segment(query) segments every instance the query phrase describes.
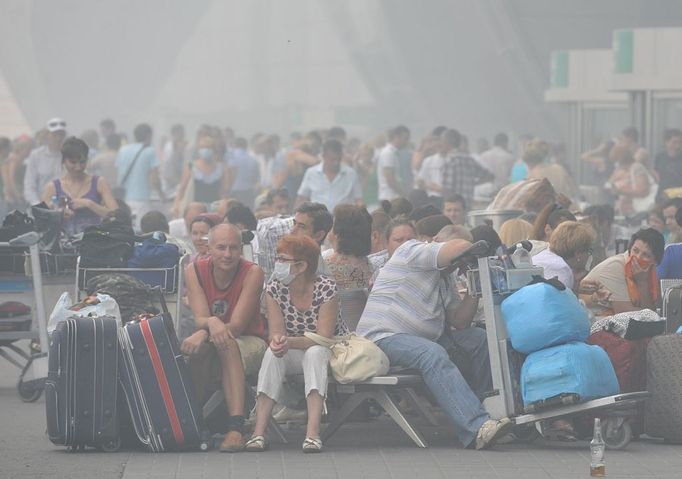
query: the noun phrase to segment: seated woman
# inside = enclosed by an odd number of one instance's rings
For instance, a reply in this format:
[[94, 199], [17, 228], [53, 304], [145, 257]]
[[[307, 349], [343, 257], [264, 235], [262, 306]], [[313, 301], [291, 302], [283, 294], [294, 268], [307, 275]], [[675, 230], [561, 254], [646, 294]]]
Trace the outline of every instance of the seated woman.
[[308, 412], [308, 419], [306, 437], [302, 447], [304, 452], [320, 452], [322, 448], [319, 431], [324, 399], [327, 393], [328, 367], [331, 351], [327, 348], [318, 345], [304, 336], [304, 332], [313, 332], [326, 337], [336, 334], [347, 334], [347, 329], [340, 317], [339, 300], [336, 285], [333, 280], [316, 274], [320, 248], [311, 238], [299, 236], [285, 236], [277, 245], [277, 255], [273, 277], [266, 285], [266, 301], [269, 330], [269, 346], [263, 359], [258, 379], [256, 409], [256, 421], [252, 438], [246, 443], [245, 450], [253, 452], [263, 451], [268, 447], [264, 436], [274, 404], [280, 400], [283, 381], [288, 374], [303, 374]]
[[192, 222], [190, 228], [190, 234], [192, 243], [196, 251], [190, 256], [190, 262], [195, 262], [196, 260], [208, 257], [208, 234], [211, 228], [222, 222], [221, 217], [215, 214], [209, 213], [205, 213], [196, 217]]
[[367, 257], [371, 250], [371, 228], [372, 218], [366, 210], [353, 205], [339, 205], [334, 210], [334, 220], [332, 230], [328, 237], [333, 247], [333, 252], [324, 259], [331, 277], [334, 279], [339, 289], [359, 289], [368, 288], [372, 275], [372, 268]]
[[596, 233], [590, 225], [573, 221], [564, 221], [553, 232], [550, 239], [549, 248], [536, 255], [532, 259], [534, 266], [543, 266], [543, 274], [546, 279], [556, 277], [569, 289], [577, 289], [581, 278], [585, 275], [591, 261], [592, 248], [596, 240]]
[[500, 239], [505, 246], [511, 246], [516, 244], [521, 241], [529, 239], [533, 229], [533, 225], [527, 221], [517, 218], [516, 218], [505, 221], [502, 225], [499, 232]]
[[65, 175], [48, 183], [43, 191], [42, 200], [52, 209], [62, 209], [64, 213], [63, 229], [69, 235], [73, 235], [83, 232], [86, 227], [99, 224], [108, 213], [117, 209], [117, 203], [105, 178], [86, 173], [89, 149], [84, 141], [75, 137], [67, 138], [62, 147], [62, 165], [66, 171]]
[[[608, 258], [589, 272], [581, 284], [581, 298], [590, 309], [598, 316], [604, 316], [622, 312], [641, 310], [646, 308], [655, 309], [659, 294], [659, 284], [655, 266], [661, 262], [664, 250], [664, 239], [660, 232], [650, 228], [640, 230], [631, 237], [627, 252]], [[610, 292], [610, 296], [604, 295], [604, 291]], [[599, 285], [604, 287], [600, 290], [596, 289]]]

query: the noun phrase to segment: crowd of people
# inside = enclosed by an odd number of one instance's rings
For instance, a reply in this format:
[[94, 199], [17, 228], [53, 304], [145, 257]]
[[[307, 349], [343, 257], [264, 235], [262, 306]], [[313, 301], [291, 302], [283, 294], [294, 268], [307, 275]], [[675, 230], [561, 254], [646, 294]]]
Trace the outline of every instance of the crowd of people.
[[[434, 401], [449, 418], [463, 447], [488, 448], [509, 431], [510, 420], [491, 418], [481, 404], [485, 393], [492, 387], [485, 332], [474, 326], [483, 319], [477, 299], [468, 294], [450, 262], [475, 241], [486, 240], [493, 255], [499, 247], [530, 240], [532, 261], [576, 293], [596, 316], [657, 307], [660, 301], [659, 279], [682, 278], [682, 197], [682, 131], [670, 130], [665, 133], [665, 149], [651, 161], [632, 128], [624, 130], [618, 140], [583, 154], [583, 160], [600, 175], [614, 202], [587, 205], [559, 150], [538, 138], [525, 138], [515, 156], [505, 133], [495, 135], [491, 149], [483, 144], [476, 154], [469, 151], [467, 138], [454, 128], [436, 127], [414, 149], [408, 127], [398, 126], [367, 142], [348, 137], [341, 127], [292, 135], [284, 146], [277, 135], [257, 134], [247, 141], [229, 128], [200, 126], [193, 141], [188, 141], [182, 124], [172, 127], [169, 138], [156, 146], [150, 125], [138, 124], [129, 142], [109, 119], [78, 137], [67, 137], [65, 120], [54, 118], [34, 138], [0, 139], [0, 154], [5, 210], [44, 202], [47, 207], [63, 210], [65, 231], [71, 235], [111, 217], [132, 222], [142, 233], [161, 231], [192, 256], [185, 275], [189, 322], [181, 349], [189, 356], [197, 397], [202, 402], [213, 387], [222, 389], [229, 409], [228, 431], [220, 449], [227, 451], [262, 451], [267, 448], [266, 427], [276, 402], [280, 413], [301, 404], [284, 379], [289, 374], [303, 374], [307, 424], [304, 452], [321, 452], [320, 425], [327, 389], [327, 366], [331, 352], [305, 336], [306, 331], [329, 337], [353, 331], [373, 341], [388, 357], [392, 365], [420, 371]], [[510, 183], [546, 178], [556, 193], [556, 201], [506, 221], [497, 231], [490, 225], [466, 225], [466, 211], [483, 205]], [[246, 384], [251, 380], [257, 389], [256, 416], [252, 437], [244, 438]], [[469, 355], [473, 374], [465, 378], [446, 351], [455, 343]], [[616, 217], [634, 229], [623, 252], [616, 251]], [[362, 307], [354, 318], [344, 293], [365, 291]]]

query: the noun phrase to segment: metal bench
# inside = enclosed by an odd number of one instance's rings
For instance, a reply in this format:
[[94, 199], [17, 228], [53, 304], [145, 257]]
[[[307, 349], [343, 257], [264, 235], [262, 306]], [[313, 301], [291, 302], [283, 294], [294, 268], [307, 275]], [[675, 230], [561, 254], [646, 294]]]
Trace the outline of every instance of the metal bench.
[[322, 440], [327, 441], [346, 421], [353, 411], [366, 401], [372, 399], [376, 401], [393, 420], [419, 447], [426, 448], [428, 445], [423, 437], [405, 416], [388, 392], [399, 392], [430, 424], [435, 426], [439, 424], [427, 405], [415, 392], [415, 388], [424, 384], [422, 377], [417, 374], [410, 374], [410, 371], [402, 371], [392, 375], [378, 376], [362, 382], [347, 384], [339, 384], [330, 375], [329, 384], [334, 384], [337, 392], [351, 394], [343, 403], [339, 411], [331, 415], [329, 424], [322, 433]]

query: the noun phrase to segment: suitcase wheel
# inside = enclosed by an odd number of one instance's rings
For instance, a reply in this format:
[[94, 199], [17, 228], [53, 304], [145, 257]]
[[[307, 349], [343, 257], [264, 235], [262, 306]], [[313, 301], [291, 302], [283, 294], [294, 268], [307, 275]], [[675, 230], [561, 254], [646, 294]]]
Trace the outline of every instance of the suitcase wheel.
[[120, 438], [116, 439], [100, 445], [100, 449], [104, 452], [110, 453], [111, 452], [116, 452], [120, 449], [121, 445], [121, 441]]
[[204, 441], [200, 443], [199, 448], [201, 452], [207, 452], [209, 449], [209, 443]]

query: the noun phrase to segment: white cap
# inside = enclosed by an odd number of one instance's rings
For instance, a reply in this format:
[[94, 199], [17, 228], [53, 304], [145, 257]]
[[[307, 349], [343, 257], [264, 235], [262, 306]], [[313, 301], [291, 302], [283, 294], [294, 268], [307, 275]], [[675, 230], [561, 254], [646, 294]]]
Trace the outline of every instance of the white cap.
[[66, 129], [66, 121], [60, 118], [56, 117], [57, 118], [53, 118], [47, 122], [46, 127], [49, 132], [65, 131]]

